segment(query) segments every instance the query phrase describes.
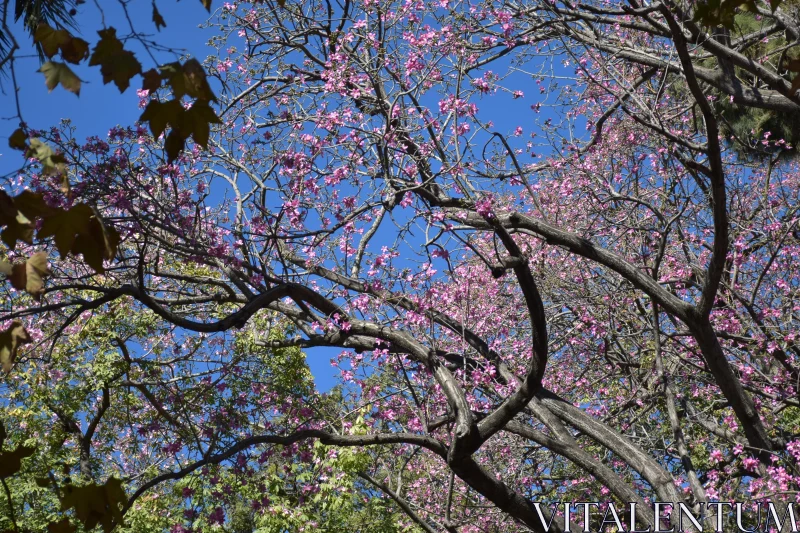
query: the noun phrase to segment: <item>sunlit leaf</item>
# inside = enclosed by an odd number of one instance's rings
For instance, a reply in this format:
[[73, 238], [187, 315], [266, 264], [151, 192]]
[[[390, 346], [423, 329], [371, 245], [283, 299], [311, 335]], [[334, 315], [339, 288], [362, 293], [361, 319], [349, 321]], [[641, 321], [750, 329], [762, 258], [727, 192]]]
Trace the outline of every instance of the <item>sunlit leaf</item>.
[[29, 257], [25, 262], [12, 265], [10, 275], [8, 275], [9, 280], [14, 288], [18, 290], [24, 290], [38, 299], [41, 295], [44, 285], [44, 278], [48, 276], [49, 272], [47, 256], [46, 252], [38, 252]]
[[83, 524], [84, 528], [88, 531], [100, 525], [105, 533], [109, 532], [117, 525], [122, 523], [123, 519], [122, 508], [127, 501], [127, 497], [122, 487], [122, 482], [115, 478], [111, 478], [103, 485], [91, 484], [79, 487], [70, 484], [65, 486], [60, 497], [62, 511], [74, 508], [75, 518]]
[[211, 0], [200, 0], [203, 6], [209, 11], [210, 11], [211, 7]]
[[59, 175], [64, 176], [66, 173], [66, 158], [61, 154], [54, 153], [51, 147], [37, 138], [32, 138], [29, 143], [29, 148], [26, 156], [30, 158], [36, 158], [42, 165], [44, 175]]
[[47, 62], [38, 70], [45, 76], [45, 81], [49, 91], [52, 91], [59, 83], [67, 90], [79, 96], [81, 85], [81, 81], [65, 63], [57, 62]]

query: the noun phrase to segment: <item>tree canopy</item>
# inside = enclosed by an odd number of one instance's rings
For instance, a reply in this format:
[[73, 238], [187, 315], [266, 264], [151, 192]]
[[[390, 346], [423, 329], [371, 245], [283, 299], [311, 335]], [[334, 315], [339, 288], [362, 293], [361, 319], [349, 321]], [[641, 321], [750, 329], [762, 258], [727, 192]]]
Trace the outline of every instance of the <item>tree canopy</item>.
[[[131, 38], [106, 25], [92, 44], [69, 32], [65, 20], [39, 15], [31, 39], [43, 52], [42, 74], [51, 89], [80, 92], [68, 63], [86, 62], [121, 91], [141, 81], [141, 119], [81, 140], [68, 120], [39, 130], [24, 123], [9, 136], [21, 162], [0, 193], [1, 272], [0, 361], [3, 365], [0, 440], [0, 531], [203, 531], [536, 532], [565, 530], [563, 512], [545, 504], [564, 501], [637, 503], [639, 527], [659, 527], [651, 500], [697, 509], [709, 501], [797, 501], [800, 490], [800, 226], [800, 166], [793, 153], [800, 100], [797, 2], [561, 1], [267, 0], [218, 5], [209, 23], [215, 53], [203, 61], [183, 59], [146, 71], [126, 45]], [[331, 391], [319, 392], [305, 361], [320, 347], [334, 348], [341, 381]], [[591, 518], [596, 530], [603, 520], [603, 507]]]

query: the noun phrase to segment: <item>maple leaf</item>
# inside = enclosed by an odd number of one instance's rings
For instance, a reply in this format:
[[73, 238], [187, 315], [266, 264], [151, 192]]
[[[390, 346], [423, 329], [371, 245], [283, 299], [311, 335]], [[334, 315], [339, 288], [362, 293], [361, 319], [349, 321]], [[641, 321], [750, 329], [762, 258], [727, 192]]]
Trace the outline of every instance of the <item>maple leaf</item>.
[[81, 81], [65, 63], [49, 61], [43, 64], [39, 70], [44, 75], [46, 84], [50, 92], [59, 84], [70, 92], [79, 95], [81, 86]]
[[21, 460], [32, 455], [37, 448], [25, 446], [18, 446], [15, 450], [6, 452], [0, 452], [0, 479], [5, 479], [17, 473], [21, 468]]
[[22, 241], [32, 245], [33, 231], [33, 226], [30, 220], [21, 212], [17, 208], [13, 199], [4, 191], [0, 190], [0, 226], [6, 226], [0, 235], [3, 241], [9, 248], [14, 249], [18, 240]]
[[22, 128], [16, 129], [9, 138], [9, 145], [12, 149], [23, 150], [23, 151], [27, 149], [27, 141], [28, 137]]
[[166, 27], [165, 21], [160, 13], [157, 8], [154, 1], [152, 5], [153, 10], [152, 15], [152, 19], [157, 29], [159, 32], [161, 27]]
[[43, 53], [49, 58], [53, 57], [65, 43], [69, 42], [72, 38], [69, 32], [63, 29], [56, 30], [43, 21], [37, 27], [33, 37], [33, 41], [41, 45]]
[[50, 273], [48, 266], [47, 254], [44, 252], [38, 252], [34, 254], [23, 263], [12, 264], [9, 275], [7, 264], [3, 264], [0, 268], [0, 272], [6, 274], [13, 287], [18, 290], [23, 290], [34, 296], [38, 300], [43, 292], [44, 280]]
[[151, 94], [161, 87], [161, 76], [156, 69], [150, 69], [142, 74], [143, 82], [142, 89], [150, 91]]
[[116, 36], [116, 30], [112, 27], [98, 31], [101, 39], [95, 47], [89, 62], [90, 67], [100, 65], [104, 84], [113, 81], [120, 91], [124, 92], [129, 86], [132, 77], [142, 72], [140, 64], [132, 52], [124, 50], [123, 44]]
[[6, 373], [11, 371], [13, 364], [17, 357], [20, 346], [31, 342], [31, 338], [21, 322], [15, 320], [7, 329], [0, 332], [0, 365]]
[[127, 502], [127, 497], [122, 487], [122, 482], [118, 479], [112, 477], [103, 485], [91, 484], [79, 487], [70, 484], [66, 485], [60, 498], [62, 511], [74, 508], [75, 516], [83, 525], [86, 531], [93, 529], [99, 524], [105, 533], [109, 532], [117, 525], [122, 523], [123, 519], [122, 508]]
[[38, 239], [42, 239], [53, 236], [57, 248], [62, 259], [64, 259], [71, 250], [73, 246], [77, 235], [89, 232], [90, 221], [94, 215], [92, 208], [83, 203], [79, 203], [70, 208], [68, 211], [63, 211], [44, 220], [37, 234]]
[[68, 518], [65, 518], [58, 522], [54, 522], [50, 523], [47, 527], [48, 533], [74, 533], [77, 529], [77, 527], [71, 524]]

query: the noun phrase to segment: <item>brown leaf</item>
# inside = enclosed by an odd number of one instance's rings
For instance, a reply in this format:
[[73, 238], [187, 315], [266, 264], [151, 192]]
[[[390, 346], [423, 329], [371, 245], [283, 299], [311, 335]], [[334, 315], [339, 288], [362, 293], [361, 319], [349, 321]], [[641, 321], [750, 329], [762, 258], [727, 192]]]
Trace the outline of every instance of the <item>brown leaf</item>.
[[13, 199], [4, 191], [0, 190], [0, 226], [6, 226], [0, 235], [9, 248], [14, 249], [18, 240], [21, 240], [32, 245], [33, 231], [33, 226], [28, 218], [21, 212], [17, 208]]
[[44, 278], [50, 274], [48, 266], [47, 254], [44, 252], [37, 252], [30, 257], [25, 263], [14, 264], [11, 268], [11, 274], [8, 276], [12, 286], [18, 290], [24, 290], [39, 300], [43, 291], [44, 283]]
[[20, 346], [32, 342], [32, 340], [27, 332], [21, 322], [14, 320], [10, 327], [0, 333], [0, 364], [6, 373], [11, 371], [13, 364], [17, 357], [18, 351]]
[[63, 29], [57, 30], [51, 27], [46, 22], [42, 22], [38, 25], [33, 38], [35, 42], [40, 44], [44, 53], [48, 58], [52, 58], [65, 43], [69, 42], [72, 38], [69, 32]]
[[48, 524], [48, 533], [74, 533], [77, 529], [77, 527], [71, 524], [68, 518], [65, 518], [60, 521]]
[[65, 63], [49, 61], [43, 64], [39, 70], [44, 75], [47, 88], [50, 92], [59, 84], [70, 92], [79, 95], [81, 86], [81, 81]]
[[150, 91], [151, 94], [161, 87], [161, 76], [156, 69], [150, 69], [142, 74], [143, 80], [143, 84], [142, 89]]
[[17, 473], [21, 468], [21, 460], [33, 454], [35, 450], [35, 447], [19, 446], [15, 450], [6, 452], [0, 452], [0, 479], [5, 479]]
[[152, 19], [156, 27], [159, 32], [161, 27], [166, 27], [166, 24], [162, 16], [158, 10], [154, 1], [152, 4], [153, 11], [152, 14]]
[[90, 66], [100, 65], [104, 84], [114, 81], [121, 93], [125, 91], [129, 86], [132, 77], [142, 72], [140, 64], [132, 52], [124, 50], [123, 44], [116, 36], [116, 30], [112, 27], [98, 31], [101, 39], [95, 47], [89, 62]]
[[128, 502], [127, 497], [122, 487], [122, 482], [115, 478], [111, 478], [103, 485], [91, 484], [79, 487], [69, 484], [65, 486], [62, 493], [59, 497], [61, 502], [61, 510], [74, 509], [75, 516], [83, 525], [86, 531], [93, 530], [99, 523], [105, 533], [109, 533], [117, 525], [123, 522], [122, 508]]
[[182, 69], [186, 80], [186, 93], [190, 96], [196, 99], [217, 101], [208, 83], [205, 71], [200, 63], [196, 59], [192, 58], [185, 62]]
[[77, 235], [88, 233], [90, 222], [94, 214], [93, 209], [84, 203], [80, 203], [75, 205], [66, 211], [62, 211], [45, 219], [37, 234], [38, 239], [44, 239], [48, 237], [53, 236], [57, 248], [63, 260], [71, 250], [73, 246]]
[[9, 138], [9, 145], [12, 149], [23, 150], [23, 151], [27, 149], [27, 141], [28, 137], [25, 133], [23, 129], [19, 128], [15, 130]]

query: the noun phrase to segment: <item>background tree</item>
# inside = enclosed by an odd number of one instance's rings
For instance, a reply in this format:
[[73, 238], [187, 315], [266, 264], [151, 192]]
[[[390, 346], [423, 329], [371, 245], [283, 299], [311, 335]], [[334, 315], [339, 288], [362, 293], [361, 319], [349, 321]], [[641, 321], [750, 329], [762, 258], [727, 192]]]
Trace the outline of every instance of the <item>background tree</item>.
[[[345, 519], [381, 522], [388, 528], [416, 527], [426, 531], [544, 531], [533, 501], [675, 502], [695, 506], [711, 500], [794, 500], [798, 492], [800, 443], [797, 411], [798, 169], [795, 161], [748, 161], [727, 144], [714, 94], [724, 94], [738, 106], [792, 114], [798, 110], [797, 83], [778, 62], [756, 62], [724, 30], [737, 4], [691, 7], [676, 3], [320, 2], [226, 4], [215, 21], [217, 53], [204, 66], [219, 83], [220, 126], [178, 155], [169, 138], [188, 139], [186, 124], [211, 102], [176, 107], [175, 88], [197, 70], [163, 70], [164, 85], [147, 94], [142, 124], [81, 143], [65, 128], [34, 132], [64, 160], [40, 159], [4, 199], [4, 237], [10, 241], [3, 350], [9, 390], [47, 427], [72, 427], [70, 469], [87, 464], [81, 484], [57, 476], [44, 448], [23, 459], [55, 497], [101, 485], [106, 503], [94, 514], [70, 510], [72, 523], [117, 525], [121, 514], [158, 516], [155, 528], [275, 528], [272, 502], [289, 511], [280, 527], [299, 528], [303, 520], [352, 527]], [[342, 386], [326, 396], [311, 392], [299, 349], [339, 347]], [[782, 33], [790, 47], [799, 36], [790, 7], [753, 4], [768, 35]], [[60, 359], [79, 373], [54, 409], [35, 406], [59, 391], [44, 381], [44, 369]], [[175, 517], [157, 500], [165, 493], [182, 499], [191, 514]], [[92, 313], [112, 317], [98, 336], [80, 340]], [[64, 163], [72, 196], [57, 191], [61, 178], [35, 171]], [[529, 116], [501, 122], [500, 105], [524, 107]], [[8, 445], [29, 445], [22, 419]], [[764, 134], [761, 145], [782, 150], [787, 142]], [[133, 337], [115, 330], [150, 318]], [[378, 494], [406, 519], [382, 514]], [[652, 527], [658, 518], [645, 510], [638, 518]], [[88, 414], [80, 426], [73, 415], [79, 407]], [[166, 133], [166, 158], [157, 138]], [[707, 62], [735, 67], [714, 71]]]

